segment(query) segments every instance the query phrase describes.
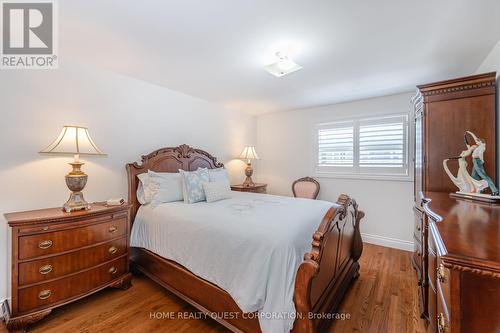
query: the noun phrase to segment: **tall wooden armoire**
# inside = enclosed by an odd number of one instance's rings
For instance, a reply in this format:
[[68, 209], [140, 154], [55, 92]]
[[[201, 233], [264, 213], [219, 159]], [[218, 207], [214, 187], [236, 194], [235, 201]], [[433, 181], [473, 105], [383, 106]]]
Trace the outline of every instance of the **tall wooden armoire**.
[[[496, 181], [496, 148], [496, 72], [478, 75], [428, 84], [420, 85], [412, 101], [415, 113], [414, 199], [415, 197], [414, 213], [415, 217], [413, 266], [417, 272], [420, 307], [421, 316], [429, 321], [431, 333], [437, 331], [436, 317], [435, 284], [430, 276], [435, 276], [435, 267], [429, 267], [429, 251], [428, 243], [429, 228], [423, 206], [425, 193], [436, 192], [443, 192], [448, 193], [458, 191], [455, 186], [444, 171], [443, 164], [444, 159], [457, 156], [465, 149], [464, 134], [466, 130], [472, 131], [479, 137], [485, 139], [487, 148], [484, 155], [486, 172]], [[455, 175], [458, 168], [456, 163], [450, 163], [452, 171]]]

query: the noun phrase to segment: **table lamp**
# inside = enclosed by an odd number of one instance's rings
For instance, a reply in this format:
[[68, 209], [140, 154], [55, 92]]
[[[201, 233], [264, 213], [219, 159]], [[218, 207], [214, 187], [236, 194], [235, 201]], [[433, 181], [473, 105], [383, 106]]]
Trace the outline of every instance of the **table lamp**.
[[259, 158], [255, 150], [255, 146], [245, 146], [242, 152], [239, 157], [241, 159], [245, 159], [247, 164], [245, 171], [246, 178], [243, 184], [243, 186], [248, 187], [254, 187], [255, 185], [251, 177], [253, 173], [253, 169], [251, 165], [251, 160], [254, 159], [259, 159]]
[[68, 187], [72, 192], [68, 200], [63, 206], [63, 210], [69, 212], [91, 208], [90, 206], [84, 199], [82, 191], [86, 184], [88, 177], [80, 168], [85, 164], [79, 160], [79, 155], [106, 155], [99, 150], [91, 138], [87, 128], [78, 126], [64, 126], [61, 132], [55, 141], [51, 143], [48, 147], [41, 151], [42, 154], [69, 154], [74, 155], [74, 161], [69, 163], [72, 167], [72, 171], [65, 176], [66, 183]]

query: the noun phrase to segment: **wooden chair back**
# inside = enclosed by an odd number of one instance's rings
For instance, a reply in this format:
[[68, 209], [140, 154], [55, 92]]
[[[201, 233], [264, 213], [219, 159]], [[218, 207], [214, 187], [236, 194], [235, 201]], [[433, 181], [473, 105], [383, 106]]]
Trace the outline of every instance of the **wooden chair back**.
[[293, 182], [292, 187], [292, 191], [295, 197], [314, 199], [316, 199], [318, 195], [320, 190], [320, 186], [319, 182], [314, 179], [310, 177], [303, 177]]

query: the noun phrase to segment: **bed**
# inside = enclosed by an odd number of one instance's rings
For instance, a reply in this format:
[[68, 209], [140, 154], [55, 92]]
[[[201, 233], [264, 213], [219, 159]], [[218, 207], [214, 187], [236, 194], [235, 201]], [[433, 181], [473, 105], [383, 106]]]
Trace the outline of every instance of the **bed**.
[[234, 193], [233, 198], [213, 203], [185, 204], [181, 202], [163, 204], [154, 209], [140, 205], [137, 199], [138, 175], [149, 170], [160, 172], [176, 172], [180, 169], [193, 170], [203, 167], [212, 169], [224, 166], [212, 155], [202, 150], [183, 145], [177, 147], [163, 148], [142, 157], [142, 164], [128, 163], [129, 201], [132, 205], [132, 238], [131, 262], [134, 270], [142, 273], [234, 332], [284, 332], [291, 328], [294, 333], [322, 332], [326, 330], [345, 293], [358, 274], [362, 243], [359, 228], [360, 221], [364, 215], [358, 208], [356, 202], [346, 195], [341, 195], [335, 205], [327, 202], [250, 193]]

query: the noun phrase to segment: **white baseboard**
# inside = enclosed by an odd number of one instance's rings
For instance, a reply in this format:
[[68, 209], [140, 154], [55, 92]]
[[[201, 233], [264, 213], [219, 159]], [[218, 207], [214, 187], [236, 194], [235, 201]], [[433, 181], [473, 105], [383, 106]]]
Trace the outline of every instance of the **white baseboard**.
[[387, 247], [394, 248], [407, 251], [414, 251], [414, 242], [408, 241], [387, 237], [377, 235], [362, 233], [361, 234], [363, 242]]

